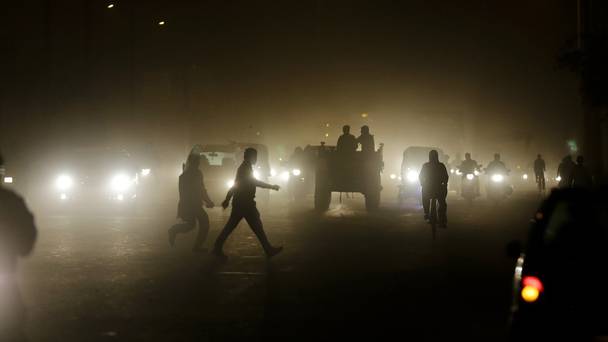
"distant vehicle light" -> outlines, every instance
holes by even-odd
[[[164,21],[159,21],[158,24],[159,26],[163,26],[167,23]]]
[[[560,176],[558,176],[554,179],[558,182],[560,182],[562,179],[562,177]]]
[[[389,178],[390,176],[390,180],[391,178],[393,180],[397,178],[398,177],[394,174],[390,174]]]
[[[531,276],[527,276],[522,279],[522,283],[523,287],[521,291],[521,295],[523,300],[529,303],[535,302],[543,291],[544,287],[541,281],[537,277]]]
[[[61,193],[60,195],[60,199],[63,200],[67,200],[68,198],[67,194],[65,193]]]
[[[418,181],[419,175],[415,170],[411,170],[409,171],[408,171],[406,176],[407,180],[411,183],[414,183]]]
[[[234,185],[234,180],[230,180],[226,182],[227,189],[228,187],[229,189],[233,187]]]
[[[496,183],[500,183],[504,181],[504,176],[500,174],[495,174],[491,176],[491,180]]]
[[[271,168],[270,173],[271,177],[275,177],[277,174],[276,170]]]
[[[283,181],[287,182],[288,181],[290,177],[290,173],[287,171],[283,171],[285,172],[282,172],[280,176],[282,181]]]
[[[119,174],[115,176],[114,176],[111,181],[111,189],[116,192],[121,192],[121,193],[129,189],[131,186],[133,182],[127,175],[123,174]]]
[[[151,169],[147,168],[141,170],[141,175],[145,177],[146,176],[150,175],[151,171]]]
[[[474,170],[474,174],[475,176],[479,176],[480,174],[481,173],[477,170]]]
[[[301,170],[299,169],[293,169],[292,172],[293,175],[296,176],[300,176],[301,174]]]
[[[527,180],[528,178],[528,174],[523,174],[522,176],[523,180]]]
[[[475,176],[472,174],[467,174],[466,176],[467,180],[473,180]]]
[[[260,172],[258,170],[254,170],[253,174],[254,178],[259,180],[260,178]]]
[[[65,191],[71,189],[74,183],[73,178],[67,175],[60,175],[56,180],[56,184],[57,188],[61,191]]]
[[[459,170],[457,170],[454,172],[458,175],[462,175],[462,172]]]
[[[13,182],[13,177],[12,177],[6,176],[8,177],[4,177],[4,183],[8,184],[12,184]]]
[[[456,171],[453,169],[454,168],[450,169],[450,173],[452,174]]]
[[[114,8],[115,5],[113,4],[109,4],[108,3],[107,8],[110,9]]]

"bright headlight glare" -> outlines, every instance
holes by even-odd
[[[480,174],[481,173],[477,170],[474,170],[474,174],[475,176],[479,176]]]
[[[453,169],[454,168],[450,169],[450,173],[452,174],[456,171]]]
[[[390,174],[389,178],[390,176],[390,180],[391,178],[393,180],[397,178],[398,177],[394,174]]]
[[[292,172],[293,175],[296,176],[300,176],[301,172],[301,170],[299,169],[293,169]]]
[[[454,172],[458,175],[462,175],[462,172],[459,170],[457,170]]]
[[[472,174],[467,174],[466,177],[468,180],[473,180],[475,176]]]
[[[495,174],[491,176],[491,180],[494,182],[498,183],[503,182],[504,178],[504,176],[500,174]]]
[[[151,169],[147,168],[141,170],[141,174],[142,176],[146,176],[150,175],[151,171]]]
[[[226,182],[226,186],[229,188],[232,188],[234,185],[234,180],[229,180]]]
[[[277,174],[276,170],[272,168],[270,171],[270,173],[271,177],[275,177]]]
[[[9,184],[13,183],[13,177],[7,177],[9,176],[5,177],[4,178],[4,183]]]
[[[260,172],[258,170],[254,170],[253,174],[254,178],[259,180],[260,178]]]
[[[67,175],[60,175],[56,180],[56,185],[59,190],[64,191],[70,189],[73,185],[73,178]]]
[[[406,176],[408,181],[412,183],[417,182],[419,177],[418,172],[417,172],[414,170],[409,170]]]
[[[560,182],[562,180],[561,176],[558,176],[554,179],[558,182]]]
[[[283,171],[285,172],[282,172],[280,176],[282,181],[283,181],[287,182],[288,181],[290,177],[290,173],[287,171]]]
[[[132,182],[132,181],[127,175],[123,174],[119,174],[119,175],[114,176],[111,181],[111,187],[113,191],[118,192],[122,192],[126,190],[131,186]]]
[[[522,177],[525,181],[526,180],[528,179],[528,174],[523,174]]]

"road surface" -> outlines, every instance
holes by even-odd
[[[180,235],[174,248],[167,243],[167,229],[173,222],[174,206],[141,212],[135,215],[82,213],[78,215],[46,215],[37,217],[40,233],[34,254],[21,264],[21,288],[28,311],[27,334],[32,341],[172,341],[276,339],[283,337],[295,340],[365,337],[387,340],[396,334],[403,340],[467,340],[500,341],[504,338],[510,295],[510,283],[513,261],[505,256],[505,246],[510,240],[523,237],[539,200],[533,194],[519,194],[498,206],[480,200],[471,208],[453,195],[449,200],[449,228],[439,232],[435,241],[418,208],[413,203],[402,209],[388,201],[378,212],[366,214],[361,198],[347,199],[322,215],[277,201],[260,211],[272,244],[285,246],[284,253],[267,262],[254,235],[243,221],[224,248],[229,260],[223,264],[208,254],[192,254],[191,249],[195,234]],[[206,246],[210,247],[229,214],[216,208],[210,210],[211,230]]]

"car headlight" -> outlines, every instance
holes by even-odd
[[[226,183],[227,188],[229,188],[229,189],[233,187],[235,183],[234,184],[234,180],[228,180]]]
[[[272,168],[271,168],[270,172],[270,176],[273,177],[275,177],[277,174],[276,170]]]
[[[504,176],[500,174],[495,174],[491,176],[491,180],[494,182],[498,183],[503,182],[504,178]]]
[[[450,170],[451,175],[452,174],[456,171],[452,168]]]
[[[412,183],[417,182],[419,178],[419,173],[414,170],[409,170],[407,173],[406,177],[408,181]]]
[[[280,176],[281,180],[286,182],[288,181],[290,177],[290,173],[287,171],[283,171],[285,172],[282,172]]]
[[[475,176],[473,175],[475,174],[467,174],[466,177],[467,180],[473,180]]]
[[[145,177],[146,176],[150,175],[151,171],[151,169],[147,168],[145,168],[141,170],[141,175]]]
[[[3,179],[4,183],[7,184],[12,184],[13,182],[13,177],[7,176],[6,175]]]
[[[292,172],[293,175],[296,176],[300,176],[301,174],[301,170],[299,169],[293,169]]]
[[[560,176],[558,176],[554,179],[558,182],[560,182],[562,179],[562,177]]]
[[[258,170],[254,170],[253,174],[254,178],[259,180],[260,178],[260,172]]]
[[[123,192],[129,189],[131,186],[133,182],[131,178],[124,174],[121,174],[114,176],[111,181],[111,187],[113,191],[118,192]]]
[[[73,186],[74,182],[72,177],[68,175],[60,175],[56,180],[55,184],[57,188],[61,191],[65,191],[71,189]]]
[[[389,178],[393,180],[397,178],[398,177],[394,174],[390,174]]]
[[[481,173],[477,170],[474,170],[474,174],[475,176],[479,176],[480,174]]]
[[[457,170],[454,172],[458,175],[462,175],[462,172],[459,170]]]
[[[523,174],[522,176],[523,180],[527,180],[528,178],[528,174]]]

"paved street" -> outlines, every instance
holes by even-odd
[[[518,194],[498,207],[479,200],[471,209],[454,196],[449,201],[449,229],[441,230],[434,241],[419,209],[413,205],[400,209],[388,201],[379,212],[369,214],[364,211],[361,197],[335,204],[327,214],[317,215],[307,209],[290,207],[278,199],[260,211],[271,241],[286,248],[284,252],[268,263],[253,234],[243,221],[224,248],[230,259],[223,263],[206,254],[192,254],[191,249],[195,234],[180,235],[173,249],[167,243],[167,228],[174,223],[174,208],[142,211],[136,215],[122,216],[105,214],[49,215],[37,217],[40,233],[34,255],[22,263],[22,289],[29,316],[27,333],[33,341],[92,341],[131,340],[153,341],[236,340],[284,337],[300,340],[369,336],[387,339],[396,332],[406,340],[436,340],[455,339],[495,341],[503,339],[510,296],[510,280],[513,262],[505,256],[505,246],[511,239],[524,237],[527,224],[538,202],[536,196]],[[206,246],[210,247],[229,214],[216,208],[210,211],[211,231]]]

